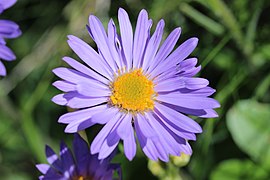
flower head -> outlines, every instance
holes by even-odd
[[[58,122],[68,124],[64,132],[72,133],[85,129],[95,124],[105,124],[103,128],[95,138],[91,145],[91,154],[99,153],[99,159],[106,158],[116,147],[121,139],[123,142],[125,155],[131,161],[136,153],[136,143],[134,131],[143,151],[150,159],[168,161],[169,154],[179,156],[182,152],[190,155],[192,151],[187,140],[196,140],[195,134],[203,132],[200,125],[186,115],[191,115],[206,118],[218,116],[213,109],[219,107],[219,103],[215,100],[208,97],[216,91],[208,86],[208,80],[202,78],[194,77],[200,70],[200,66],[196,67],[197,58],[187,58],[195,48],[198,42],[198,38],[190,38],[173,51],[182,30],[177,28],[171,32],[165,41],[161,44],[164,26],[164,21],[160,19],[153,34],[149,35],[153,20],[148,18],[148,13],[144,9],[139,14],[134,35],[128,15],[124,9],[120,8],[118,14],[118,18],[120,29],[120,34],[118,34],[114,22],[110,20],[106,31],[97,17],[90,14],[88,30],[90,35],[97,45],[97,51],[80,39],[72,35],[68,36],[68,43],[72,50],[79,56],[83,64],[69,57],[64,57],[63,60],[73,68],[60,67],[52,71],[63,80],[56,81],[53,85],[65,92],[54,97],[53,101],[58,104],[68,106],[78,110],[62,115]]]
[[[12,51],[12,50],[7,47],[6,44],[5,39],[8,38],[15,38],[21,35],[21,32],[18,25],[15,23],[11,21],[7,20],[0,20],[0,76],[5,76],[6,74],[6,69],[4,65],[1,61],[2,60],[11,61],[16,59],[16,57]],[[6,9],[10,7],[16,3],[16,0],[1,0],[0,3],[0,14]]]
[[[119,177],[121,180],[121,170],[119,164],[111,164],[110,161],[113,157],[112,155],[107,158],[99,161],[97,155],[91,155],[88,145],[78,134],[75,134],[73,144],[74,158],[72,153],[68,147],[62,142],[60,146],[60,158],[56,155],[54,151],[48,146],[46,146],[46,153],[47,159],[50,165],[46,164],[41,164],[35,165],[38,169],[43,175],[38,178],[41,180],[47,180],[51,179],[58,180],[107,180],[113,179],[114,170],[118,171]]]

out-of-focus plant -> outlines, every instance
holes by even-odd
[[[269,15],[270,2],[262,0],[255,1],[247,0],[205,0],[156,0],[144,1],[140,0],[106,1],[79,0],[65,1],[50,0],[44,1],[25,0],[19,2],[3,15],[19,23],[24,35],[14,41],[8,42],[17,55],[17,61],[7,64],[9,76],[0,80],[0,166],[1,179],[36,179],[38,173],[34,167],[34,163],[45,163],[43,152],[44,144],[50,144],[55,150],[59,139],[63,138],[70,143],[72,136],[66,136],[63,132],[64,127],[57,123],[57,118],[67,110],[54,105],[50,100],[58,92],[51,85],[54,79],[51,70],[60,64],[63,56],[71,53],[66,42],[66,35],[73,34],[81,37],[88,36],[84,26],[88,18],[89,13],[97,13],[107,23],[109,17],[117,18],[117,11],[120,6],[129,11],[134,27],[138,13],[143,7],[147,10],[155,23],[162,17],[166,21],[165,34],[169,33],[174,27],[181,26],[183,31],[181,39],[184,40],[191,36],[197,36],[200,40],[196,54],[203,69],[200,76],[210,79],[211,85],[217,89],[216,97],[223,107],[219,109],[219,119],[198,120],[203,126],[204,133],[198,136],[198,142],[193,145],[193,153],[188,164],[184,166],[172,157],[169,163],[165,164],[158,162],[148,162],[140,151],[132,163],[118,156],[114,159],[122,164],[124,179],[138,179],[142,178],[153,179],[177,178],[188,179],[269,179],[269,149],[270,125],[269,121],[270,85],[270,50],[270,19]],[[91,133],[87,134],[90,141],[100,127],[96,126]],[[94,45],[92,41],[87,42]],[[101,5],[106,2],[106,6]]]

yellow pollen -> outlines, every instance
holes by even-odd
[[[128,111],[136,112],[140,112],[149,110],[153,110],[154,106],[154,99],[156,95],[153,82],[150,80],[143,74],[142,69],[137,69],[127,73],[123,74],[117,77],[115,80],[112,84],[112,94],[110,97],[111,103],[116,106]]]
[[[93,180],[93,178],[92,177],[88,177],[81,176],[73,178],[75,180]]]

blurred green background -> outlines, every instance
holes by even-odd
[[[121,163],[125,180],[134,179],[161,179],[165,180],[190,179],[232,180],[236,179],[265,180],[270,179],[270,53],[270,1],[256,0],[150,0],[146,1],[140,0],[45,0],[18,0],[16,5],[1,14],[0,19],[10,19],[17,22],[23,31],[23,35],[17,39],[9,40],[8,45],[13,49],[17,56],[17,61],[6,63],[8,71],[7,77],[0,79],[0,179],[9,180],[18,180],[37,179],[39,173],[35,167],[35,163],[45,163],[44,146],[48,144],[58,151],[59,142],[63,139],[70,145],[73,138],[71,134],[64,134],[64,125],[57,123],[58,117],[67,111],[65,107],[56,106],[50,99],[60,92],[50,85],[56,78],[52,73],[52,69],[63,64],[61,58],[67,55],[74,56],[66,43],[68,34],[73,34],[85,40],[93,46],[95,45],[88,35],[85,26],[88,22],[88,17],[91,13],[96,15],[106,24],[110,17],[116,19],[118,8],[122,7],[128,11],[133,25],[135,25],[138,13],[143,7],[147,10],[154,22],[154,27],[160,18],[164,19],[166,24],[164,37],[178,26],[182,27],[182,34],[178,44],[190,37],[195,36],[201,40],[193,55],[199,58],[199,62],[202,66],[201,76],[210,80],[210,86],[216,88],[217,92],[214,96],[222,105],[218,110],[219,118],[213,119],[196,119],[203,127],[204,132],[199,135],[196,142],[191,142],[193,153],[189,160],[189,156],[171,157],[170,163],[153,162],[148,160],[139,149],[136,157],[131,163],[120,154],[113,160]],[[90,140],[94,137],[100,126],[96,126],[86,131]]]

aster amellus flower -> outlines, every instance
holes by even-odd
[[[121,176],[121,169],[119,164],[115,164],[109,163],[113,156],[112,155],[105,159],[101,160],[98,159],[97,155],[91,155],[89,147],[87,143],[76,133],[74,136],[73,146],[74,156],[69,148],[62,142],[60,146],[60,157],[58,157],[54,151],[48,146],[46,146],[46,154],[49,164],[41,164],[35,165],[38,169],[43,175],[38,178],[41,180],[112,180],[114,175],[114,171],[118,173],[119,177],[118,179],[122,179]]]
[[[2,60],[11,61],[16,59],[16,57],[10,48],[9,49],[6,45],[5,39],[14,38],[15,38],[21,35],[21,32],[18,25],[15,23],[11,21],[7,20],[0,20],[0,76],[5,76],[6,74],[6,69],[4,65],[1,61]],[[0,0],[0,14],[6,9],[10,7],[16,3],[16,0]]]
[[[144,9],[139,14],[134,35],[129,17],[125,10],[120,8],[118,14],[120,30],[118,35],[114,21],[110,20],[106,31],[97,17],[90,15],[88,30],[90,35],[97,45],[97,51],[80,39],[72,35],[68,36],[68,43],[71,48],[80,58],[83,62],[81,63],[69,57],[64,57],[63,60],[73,68],[60,67],[52,71],[63,80],[55,81],[54,86],[65,92],[54,97],[53,101],[58,104],[68,106],[78,110],[62,115],[58,122],[68,124],[64,132],[72,133],[85,129],[95,124],[105,124],[103,128],[95,138],[91,145],[91,154],[99,153],[99,159],[106,158],[116,147],[121,139],[123,142],[125,155],[131,161],[136,153],[136,143],[134,131],[144,153],[152,160],[168,161],[168,154],[180,156],[181,152],[190,155],[192,151],[187,140],[196,140],[195,134],[203,132],[200,125],[186,115],[191,115],[206,118],[218,116],[213,109],[219,107],[219,103],[215,100],[208,97],[216,91],[208,86],[208,80],[194,76],[200,71],[200,66],[196,67],[197,58],[187,58],[195,48],[198,42],[198,38],[190,38],[173,51],[175,45],[179,38],[181,29],[177,28],[171,32],[165,41],[161,43],[165,21],[160,20],[153,34],[149,35],[153,20],[148,18],[148,13]]]

